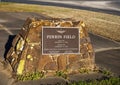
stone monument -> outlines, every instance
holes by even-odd
[[[79,70],[82,69],[93,70],[95,65],[94,58],[95,56],[93,48],[91,43],[90,38],[85,28],[85,24],[81,21],[77,21],[60,19],[55,19],[45,20],[32,18],[28,18],[25,22],[25,23],[19,34],[18,33],[14,39],[13,38],[12,46],[8,52],[6,56],[6,61],[7,59],[10,63],[12,67],[14,72],[18,75],[20,75],[28,73],[37,71],[42,72],[44,72],[44,75],[49,76],[55,76],[53,75],[57,72],[55,71],[67,71],[67,74],[74,74],[79,73]]]

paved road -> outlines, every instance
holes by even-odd
[[[80,9],[94,11],[107,13],[111,14],[120,15],[120,0],[3,0],[1,1],[6,1],[15,2],[22,3],[33,4],[42,5],[57,6],[71,8]]]
[[[0,56],[4,56],[5,48],[10,46],[5,45],[7,44],[6,43],[7,41],[11,42],[8,40],[13,38],[13,35],[17,35],[15,34],[19,33],[20,29],[21,29],[23,24],[28,17],[35,17],[44,18],[48,18],[43,15],[41,15],[33,13],[11,13],[7,12],[9,13],[3,12],[5,13],[0,13]]]

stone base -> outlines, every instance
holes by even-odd
[[[58,71],[63,71],[67,70],[68,74],[78,73],[80,69],[94,70],[94,58],[95,56],[90,39],[86,30],[85,29],[85,24],[81,21],[60,20],[57,19],[53,20],[43,20],[27,19],[24,25],[19,34],[17,34],[13,41],[12,46],[8,53],[7,54],[6,58],[10,63],[13,69],[16,74],[20,75],[37,71],[42,71],[46,73],[44,74],[50,76],[55,74],[57,70]],[[42,38],[42,26],[50,26],[57,27],[55,26],[66,27],[78,27],[80,30],[80,54],[73,54],[65,55],[67,54],[61,55],[60,54],[54,55],[42,55],[42,44],[41,46]]]

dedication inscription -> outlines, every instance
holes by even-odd
[[[79,30],[78,28],[74,28],[68,27],[67,28],[61,27],[43,27],[42,30],[42,54],[76,54],[80,53],[80,45],[79,47],[80,43],[79,34]]]

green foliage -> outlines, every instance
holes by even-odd
[[[65,71],[56,71],[55,77],[56,76],[61,77],[67,79],[67,75]]]
[[[83,81],[75,82],[72,84],[69,85],[120,85],[120,78],[116,77],[111,77],[111,78],[99,81],[98,80],[90,81],[91,82]]]
[[[98,71],[106,76],[112,76],[114,74],[112,72],[106,69],[102,69],[104,70],[100,70]]]
[[[79,69],[79,72],[82,73],[89,73],[91,71],[87,69]]]
[[[42,72],[40,72],[36,71],[38,72],[28,73],[21,75],[17,75],[17,80],[23,81],[30,80],[36,80],[41,78],[44,77],[44,73]]]

